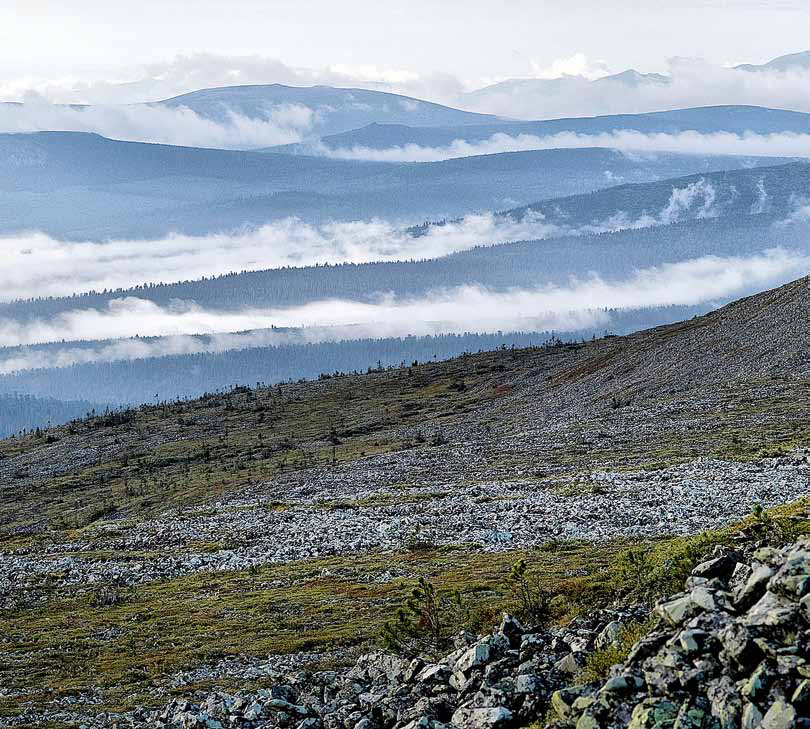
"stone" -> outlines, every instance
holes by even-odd
[[[303,706],[297,705],[283,699],[269,699],[265,704],[265,708],[277,712],[283,712],[292,716],[296,716],[303,717],[307,716],[310,712],[308,708]]]
[[[711,703],[711,712],[720,722],[723,727],[738,726],[742,712],[742,701],[736,684],[729,675],[725,674],[709,682],[705,691],[707,697]]]
[[[762,721],[762,729],[793,729],[797,716],[795,708],[789,703],[780,698],[775,701],[770,707],[765,714]]]
[[[572,675],[578,672],[584,663],[584,658],[580,657],[582,655],[571,652],[555,663],[554,667],[560,672]]]
[[[730,555],[723,555],[712,559],[708,560],[699,564],[693,569],[691,575],[706,578],[720,578],[724,580],[731,577],[737,563],[736,558]]]
[[[514,691],[518,694],[526,694],[537,693],[542,683],[541,679],[535,675],[527,674],[517,675],[514,684]]]
[[[587,687],[569,687],[553,692],[551,699],[551,705],[553,709],[560,718],[565,719],[571,715],[574,703],[579,698],[589,693]]]
[[[712,716],[708,707],[686,699],[680,708],[677,716],[673,725],[673,729],[720,729],[720,724],[717,718]]]
[[[790,600],[773,592],[767,591],[754,606],[750,608],[742,620],[743,624],[750,627],[783,627],[794,622],[798,614],[798,605]]]
[[[763,716],[758,707],[750,703],[746,703],[743,710],[741,722],[741,729],[759,729],[761,726]]]
[[[796,688],[791,698],[791,702],[797,710],[807,715],[810,715],[810,679],[803,679]]]
[[[497,729],[509,724],[512,720],[512,712],[508,709],[504,707],[490,707],[482,708],[462,707],[454,712],[451,720],[452,724],[463,729]]]
[[[518,619],[506,613],[504,613],[499,627],[498,632],[506,637],[512,647],[520,647],[523,635],[527,632],[525,628]]]
[[[427,664],[416,676],[415,680],[420,683],[436,683],[448,680],[452,672],[448,666],[439,664]]]
[[[670,625],[677,626],[682,624],[700,612],[702,608],[694,602],[690,594],[667,602],[664,602],[656,606],[655,610],[656,614],[666,620]]]
[[[629,693],[640,689],[644,687],[645,683],[642,678],[629,674],[624,674],[608,679],[600,690],[609,693]]]
[[[754,568],[746,581],[734,594],[734,603],[738,610],[746,610],[758,601],[765,593],[769,581],[775,573],[773,568],[765,564],[761,564]]]
[[[602,729],[600,722],[594,717],[588,713],[584,713],[578,720],[576,725],[576,729]]]
[[[619,621],[615,621],[615,620],[608,623],[599,634],[596,639],[595,644],[597,648],[602,649],[606,648],[614,644],[622,631],[624,625]]]
[[[767,662],[761,662],[745,683],[740,690],[741,694],[749,701],[755,704],[760,704],[767,695],[773,678],[773,672],[770,668]]]
[[[784,563],[778,571],[771,579],[768,584],[768,590],[793,599],[799,599],[810,593],[810,549],[805,549],[800,543],[789,552]]]
[[[649,698],[636,705],[632,713],[628,729],[668,729],[673,726],[680,708],[668,699]]]
[[[698,629],[689,629],[681,631],[678,637],[678,643],[681,649],[685,654],[690,655],[696,654],[702,651],[707,639],[708,635],[706,631]]]
[[[723,647],[724,658],[731,663],[733,668],[738,671],[750,670],[750,665],[758,665],[764,654],[761,648],[755,641],[755,636],[745,625],[734,623],[719,631],[718,637]]]
[[[491,650],[489,645],[485,643],[477,643],[465,651],[456,664],[456,670],[460,671],[467,675],[471,669],[485,665],[490,660]]]

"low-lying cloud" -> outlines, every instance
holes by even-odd
[[[124,288],[143,283],[174,282],[239,271],[333,263],[357,263],[432,258],[482,245],[525,239],[544,238],[559,232],[559,227],[545,223],[542,217],[530,215],[519,221],[489,214],[467,216],[459,222],[430,227],[424,235],[416,237],[386,221],[377,220],[334,223],[317,226],[292,218],[276,221],[251,231],[194,236],[175,234],[158,240],[124,240],[101,242],[63,242],[39,233],[0,238],[0,246],[7,265],[0,267],[0,300],[11,300],[36,296],[59,296],[81,291]]]
[[[542,213],[527,211],[520,219],[491,213],[472,215],[441,225],[431,225],[419,236],[383,220],[332,223],[317,226],[292,218],[276,221],[250,231],[193,236],[176,234],[158,240],[124,240],[101,242],[63,242],[41,233],[0,238],[0,245],[8,265],[0,269],[0,301],[49,296],[64,296],[79,292],[123,289],[142,284],[191,280],[234,272],[320,264],[361,263],[429,259],[488,245],[524,240],[537,240],[564,235],[584,235],[666,225],[690,218],[710,218],[721,214],[712,182],[702,178],[682,188],[673,188],[663,209],[632,216],[620,210],[605,220],[576,225],[548,221]]]
[[[631,152],[671,152],[689,154],[800,157],[810,157],[810,134],[784,133],[761,134],[751,133],[737,134],[728,132],[704,133],[689,131],[671,134],[665,133],[644,133],[632,130],[621,130],[599,134],[583,134],[565,132],[544,136],[525,134],[511,135],[498,132],[482,142],[457,139],[445,146],[432,147],[409,144],[380,149],[361,146],[331,148],[322,143],[308,145],[308,150],[315,154],[338,159],[390,162],[435,162],[459,157],[562,148],[581,148],[604,147]]]
[[[191,302],[176,302],[169,307],[133,297],[115,299],[102,309],[75,309],[47,319],[24,323],[0,319],[0,345],[16,346],[63,340],[94,340],[148,336],[166,339],[101,343],[96,347],[67,346],[56,350],[15,350],[0,360],[0,374],[27,368],[206,351],[216,351],[289,342],[290,332],[243,332],[274,327],[313,328],[297,335],[310,342],[369,336],[382,337],[444,333],[515,331],[573,331],[601,326],[609,320],[603,309],[627,309],[720,302],[804,275],[810,265],[810,257],[776,248],[751,257],[705,257],[643,269],[622,280],[608,281],[595,275],[572,279],[568,284],[500,291],[469,285],[434,291],[419,297],[380,296],[376,301],[321,300],[294,307],[246,310],[231,312],[204,309]],[[188,337],[195,334],[220,334],[205,341]]]
[[[491,86],[459,97],[456,104],[465,109],[525,119],[542,119],[627,113],[636,113],[721,104],[762,106],[810,112],[810,97],[806,91],[810,82],[810,70],[799,67],[785,70],[768,69],[756,72],[719,66],[697,58],[674,58],[669,60],[665,83],[656,82],[624,83],[620,80],[601,79],[591,80],[579,75],[564,76],[551,80],[537,78]]]
[[[149,102],[168,98],[200,89],[238,85],[267,84],[277,83],[294,86],[326,85],[336,87],[350,87],[387,91],[434,100],[453,101],[467,89],[457,77],[443,72],[417,73],[406,69],[366,64],[355,66],[340,64],[319,68],[308,68],[289,65],[278,59],[257,54],[231,55],[200,52],[178,55],[174,58],[120,71],[117,78],[7,78],[0,80],[0,99],[21,101],[32,98],[46,99],[54,103],[77,104],[123,104]]]
[[[664,83],[629,83],[602,79],[610,70],[604,62],[595,62],[581,53],[555,61],[551,65],[531,63],[529,83],[514,83],[478,88],[485,80],[465,80],[445,72],[417,73],[410,69],[382,67],[372,65],[307,68],[292,66],[278,59],[256,54],[239,56],[195,52],[121,72],[118,79],[7,78],[0,81],[0,99],[22,100],[33,94],[54,102],[106,104],[155,101],[198,89],[230,85],[279,83],[297,86],[323,85],[372,89],[400,93],[476,111],[517,118],[533,119],[643,112],[718,104],[747,104],[810,111],[810,97],[807,93],[810,70],[799,68],[784,70],[769,69],[755,72],[725,67],[694,58],[670,58]]]
[[[148,142],[187,146],[236,149],[262,147],[299,142],[305,137],[313,122],[313,110],[298,104],[286,104],[267,108],[262,118],[249,118],[231,111],[220,121],[204,117],[185,107],[173,107],[154,105],[121,105],[67,106],[35,101],[23,104],[0,104],[0,133],[27,133],[41,131],[95,132],[109,138],[128,141]]]

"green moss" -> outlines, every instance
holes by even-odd
[[[586,684],[605,680],[608,676],[611,667],[626,660],[632,647],[646,635],[650,632],[654,625],[652,620],[641,622],[632,622],[623,627],[614,643],[604,648],[596,650],[588,656],[584,667],[580,670],[575,678],[575,685]]]

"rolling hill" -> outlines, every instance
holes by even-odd
[[[267,118],[274,108],[297,105],[313,111],[312,133],[321,136],[351,130],[373,122],[404,124],[415,126],[463,125],[498,121],[496,116],[469,112],[401,95],[364,89],[338,88],[326,86],[296,87],[279,84],[235,86],[199,90],[155,103],[160,106],[189,108],[202,117],[219,121],[226,120],[229,114],[236,114],[252,119]]]
[[[14,393],[2,393],[0,397],[0,439],[24,431],[34,431],[38,428],[44,428],[59,425],[69,421],[86,417],[93,411],[102,413],[105,407],[83,400],[42,398]]]
[[[696,172],[773,164],[777,160],[765,158],[679,155],[675,154],[629,155],[602,149],[550,150],[462,158],[427,164],[387,164],[113,141],[92,134],[58,132],[0,136],[0,234],[38,230],[60,238],[89,239],[161,237],[173,231],[200,234],[260,225],[271,220],[294,216],[306,221],[354,220],[378,217],[411,222],[528,204],[537,200],[608,187],[618,181],[637,182],[663,179]]]
[[[785,133],[810,134],[810,113],[752,106],[726,105],[692,108],[635,114],[623,114],[534,121],[428,127],[418,127],[401,124],[372,123],[362,128],[323,137],[316,143],[304,143],[267,148],[270,152],[311,153],[323,153],[323,147],[330,151],[361,149],[380,150],[411,145],[429,148],[447,147],[458,140],[474,143],[489,140],[495,135],[548,137],[559,134],[597,135],[623,131],[633,131],[645,134],[675,134],[690,131],[706,134],[725,132],[741,135],[746,133],[765,134]]]
[[[735,69],[753,72],[770,71],[784,72],[789,71],[805,71],[810,69],[810,51],[804,51],[785,55],[773,59],[763,64],[742,64],[735,66]]]
[[[805,278],[683,323],[584,343],[467,354],[456,359],[272,387],[238,388],[184,402],[164,403],[102,415],[0,442],[0,574],[4,649],[17,657],[0,665],[5,692],[0,710],[38,722],[54,719],[53,694],[71,696],[71,711],[85,722],[142,719],[174,697],[213,690],[242,692],[264,677],[318,663],[332,669],[354,660],[353,648],[373,641],[421,576],[490,610],[481,620],[485,625],[507,604],[509,568],[521,559],[552,600],[552,615],[580,617],[637,589],[655,600],[721,544],[735,545],[758,524],[748,513],[754,500],[765,508],[795,501],[763,516],[771,530],[806,529],[806,449],[810,443],[809,280]],[[629,572],[640,559],[649,568]]]

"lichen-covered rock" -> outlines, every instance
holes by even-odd
[[[507,615],[490,635],[459,634],[447,656],[408,660],[380,653],[363,655],[350,670],[297,674],[260,691],[233,696],[215,692],[195,701],[174,699],[163,712],[131,717],[133,727],[183,727],[213,729],[495,729],[513,729],[542,719],[549,711],[556,717],[550,726],[556,729],[808,729],[810,724],[810,578],[807,541],[783,549],[763,548],[743,563],[741,554],[716,552],[688,578],[686,591],[661,601],[653,611],[659,620],[602,682],[576,685],[586,658],[592,651],[614,647],[622,626],[645,617],[637,608],[597,612],[578,618],[562,629],[529,628]]]
[[[688,591],[659,602],[655,609],[660,624],[632,648],[624,666],[595,691],[587,693],[599,700],[586,704],[561,699],[577,695],[574,689],[559,692],[552,704],[559,717],[554,729],[575,729],[580,721],[612,729],[652,727],[731,729],[781,729],[785,727],[810,727],[810,574],[810,552],[807,540],[784,549],[762,548],[755,552],[750,564],[741,565],[739,554],[724,560],[720,554],[698,566],[687,582]],[[623,684],[618,677],[640,666],[645,682],[627,686],[626,695],[614,690]]]

